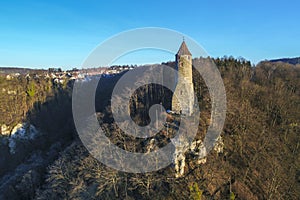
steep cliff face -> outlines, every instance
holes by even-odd
[[[22,142],[23,141],[28,141],[33,140],[40,134],[37,129],[33,125],[25,123],[21,124],[17,124],[12,130],[8,139],[8,145],[10,149],[10,153],[13,154],[15,154],[18,143]]]
[[[1,134],[6,135],[18,124],[24,122],[29,113],[32,109],[36,108],[41,104],[46,101],[46,98],[52,95],[54,91],[51,90],[53,86],[51,82],[47,80],[29,80],[24,77],[26,76],[20,76],[9,79],[3,76],[0,76],[0,98],[1,102],[0,107],[0,112],[3,113],[0,117]]]
[[[9,79],[0,75],[0,97],[1,101],[0,108],[1,113],[0,120],[1,131],[0,134],[0,150],[1,154],[0,159],[0,193],[5,194],[11,188],[16,186],[18,181],[22,178],[25,173],[29,173],[33,176],[46,168],[48,163],[56,157],[61,149],[57,149],[48,156],[42,158],[42,162],[30,160],[30,158],[42,154],[47,154],[53,144],[60,143],[61,146],[68,144],[73,135],[73,131],[70,94],[70,85],[56,84],[49,79],[39,78],[36,75],[35,78],[26,78],[25,75],[13,76]],[[38,166],[38,172],[29,172],[32,168],[34,170]],[[42,181],[42,173],[40,177]]]

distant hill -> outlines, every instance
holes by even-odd
[[[0,67],[0,74],[11,74],[16,73],[25,74],[33,72],[38,72],[38,71],[40,72],[45,70],[39,69],[34,69],[26,68],[10,67]]]
[[[286,58],[278,59],[270,60],[270,62],[282,62],[291,64],[296,65],[296,64],[300,64],[300,57],[296,57],[298,58]]]

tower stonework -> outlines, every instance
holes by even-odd
[[[193,113],[194,101],[194,89],[192,75],[192,55],[188,49],[186,44],[185,41],[183,41],[176,56],[176,69],[178,72],[175,81],[176,86],[175,91],[172,98],[172,111],[179,114],[191,115]]]

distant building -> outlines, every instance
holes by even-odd
[[[189,50],[185,42],[186,41],[183,41],[176,56],[176,69],[178,72],[175,82],[176,86],[174,94],[172,100],[172,111],[176,113],[188,115],[190,115],[193,113],[194,101],[194,89],[192,75],[192,55]]]

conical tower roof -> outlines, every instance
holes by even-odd
[[[182,55],[188,55],[192,56],[192,55],[187,46],[185,42],[186,41],[183,41],[177,53],[177,55],[181,56]]]

